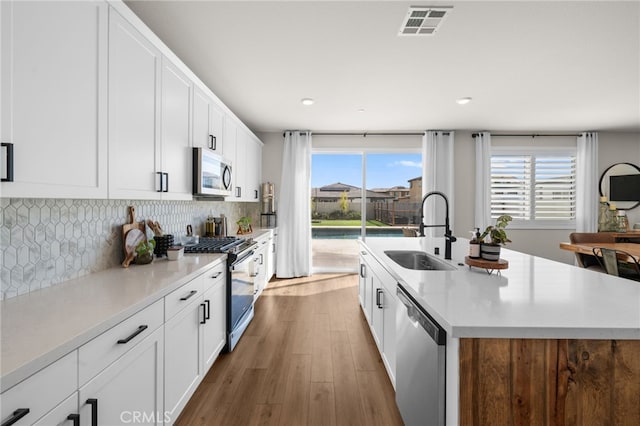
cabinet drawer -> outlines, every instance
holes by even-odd
[[[221,282],[224,283],[226,279],[226,261],[215,266],[206,272],[202,275],[204,284],[204,292],[208,291],[208,290],[217,285]]]
[[[203,276],[201,275],[164,297],[165,313],[165,322],[186,307],[190,305],[190,303],[202,297],[203,291]]]
[[[135,314],[103,333],[79,348],[79,382],[81,386],[114,361],[132,348],[139,342],[163,324],[163,300],[160,300]]]
[[[55,407],[66,398],[73,394],[77,388],[77,368],[78,358],[77,351],[74,351],[36,373],[3,393],[0,397],[2,401],[1,408],[1,418],[2,422],[9,420],[18,409],[29,409],[28,413],[15,424],[20,425],[33,424],[41,417]]]

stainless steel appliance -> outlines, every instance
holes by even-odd
[[[231,163],[206,148],[193,148],[193,194],[201,196],[227,196],[231,195],[232,189],[232,172]]]
[[[254,284],[255,275],[252,263],[257,245],[253,240],[235,237],[205,238],[200,238],[200,242],[196,245],[185,247],[185,253],[227,253],[226,306],[227,310],[226,315],[227,338],[226,351],[231,352],[238,342],[241,336],[251,321],[254,314],[253,305],[255,289]]]
[[[396,321],[397,356],[396,361],[396,401],[405,425],[409,426],[424,425],[445,425],[445,385],[446,333],[415,301],[402,286],[398,284],[397,293],[400,302],[397,306]]]
[[[271,214],[275,213],[275,193],[274,184],[270,182],[262,183],[262,214]]]

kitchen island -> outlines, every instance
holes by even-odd
[[[640,285],[635,282],[504,249],[501,257],[509,262],[509,267],[498,274],[464,265],[469,241],[461,238],[453,245],[452,260],[445,261],[442,255],[437,256],[456,270],[419,271],[401,267],[384,253],[388,250],[419,250],[433,255],[437,247],[443,253],[444,238],[367,238],[362,246],[446,332],[446,424],[640,424]]]

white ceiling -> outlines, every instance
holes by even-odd
[[[567,132],[585,130],[640,131],[640,1],[558,1],[548,2],[420,1],[173,1],[125,1],[132,9],[253,131],[308,129],[315,131],[415,131],[427,129],[467,129],[471,130]],[[433,37],[398,37],[399,28],[410,5],[454,5],[452,12]],[[299,101],[307,96],[315,99],[315,104],[305,108]],[[454,100],[472,96],[472,103],[461,107]]]

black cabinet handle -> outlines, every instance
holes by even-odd
[[[98,426],[98,400],[95,398],[90,398],[86,400],[87,404],[91,405],[91,426]]]
[[[200,305],[203,309],[203,314],[202,318],[203,318],[200,322],[200,324],[205,324],[207,319],[206,314],[206,307],[205,303],[201,303]]]
[[[119,344],[125,344],[132,340],[134,338],[148,328],[148,326],[146,325],[140,325],[136,331],[131,334],[131,335],[124,339],[121,339],[116,342]]]
[[[192,297],[193,296],[197,293],[197,290],[191,290],[189,294],[186,296],[180,298],[181,301],[185,301]]]
[[[236,197],[239,197],[237,198],[241,197],[241,187],[236,187]]]
[[[383,290],[381,289],[376,289],[376,303],[377,307],[381,309],[383,308],[381,300],[381,297],[383,293]]]
[[[363,278],[365,278],[366,270],[366,266],[364,263],[360,265],[360,276]]]
[[[263,265],[264,263],[264,258],[263,254],[260,254],[260,265]]]
[[[217,141],[216,136],[212,135],[209,135],[209,148],[212,150],[216,150],[217,148]]]
[[[14,159],[13,143],[1,143],[1,147],[6,148],[6,176],[0,179],[0,181],[5,182],[13,182],[14,178],[13,179]]]
[[[206,310],[205,319],[208,320],[210,319],[210,300],[208,299],[204,301],[206,305]]]
[[[258,190],[254,190],[255,193],[255,197],[253,198],[258,199]]]
[[[14,424],[29,413],[30,412],[30,408],[19,408],[13,412],[11,417],[5,421],[3,422],[1,426],[9,426]]]
[[[161,172],[156,172],[156,175],[159,175],[159,189],[156,191],[159,192],[163,192],[163,173]]]
[[[165,178],[165,182],[164,189],[162,192],[168,192],[169,181],[169,177],[167,172],[164,172],[163,174]]]
[[[73,426],[79,426],[80,424],[80,418],[79,414],[70,414],[67,416],[67,420],[71,420],[73,422]]]
[[[223,272],[219,271],[215,273],[211,278],[216,279],[214,278],[218,278],[221,274]]]

